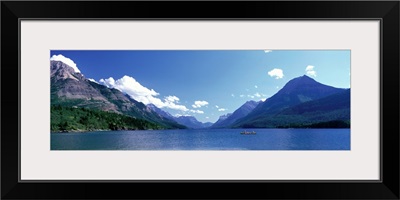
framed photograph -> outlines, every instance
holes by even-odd
[[[112,199],[229,198],[252,199],[399,199],[399,1],[372,1],[338,2],[326,1],[186,2],[145,2],[133,1],[111,2],[102,1],[94,2],[22,2],[2,1],[1,6],[2,15],[1,56],[2,76],[1,199]],[[255,186],[268,189],[254,192]],[[171,192],[146,192],[153,189]]]

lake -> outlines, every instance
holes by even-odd
[[[247,131],[255,131],[256,135],[245,135],[239,134],[245,129],[189,129],[185,130],[151,130],[129,131],[104,131],[77,133],[51,133],[51,150],[350,150],[350,129],[247,129]]]

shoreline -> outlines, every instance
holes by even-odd
[[[58,134],[67,133],[80,133],[95,132],[114,131],[138,131],[138,129],[123,129],[119,130],[103,129],[95,129],[91,130],[75,130],[61,131],[55,132],[51,131],[50,133]],[[313,128],[306,127],[302,128],[223,128],[219,130],[228,129],[246,130],[250,130],[269,129],[300,129],[298,130],[305,129],[309,129],[313,130],[322,129],[352,129],[350,128]],[[146,129],[147,131],[154,130],[183,130],[181,129]],[[217,130],[220,128],[210,129],[204,128],[206,129],[188,129],[191,130]]]
[[[90,132],[99,131],[97,132],[104,131],[114,131],[110,129],[94,129],[92,130],[73,130],[57,131],[51,131],[51,133],[81,133]]]

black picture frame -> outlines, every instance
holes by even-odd
[[[399,62],[399,1],[258,1],[246,2],[236,1],[202,2],[176,1],[172,2],[162,1],[157,2],[121,1],[114,2],[108,1],[1,1],[1,170],[1,199],[8,199],[183,199],[256,199],[399,199]],[[79,181],[47,182],[19,182],[19,114],[21,110],[20,104],[19,55],[19,23],[21,18],[28,19],[178,19],[184,20],[248,19],[334,19],[338,20],[359,19],[381,19],[381,162],[381,181],[362,181],[352,182],[340,181],[330,182],[308,181],[275,181],[271,182],[257,181],[172,181],[114,182]]]

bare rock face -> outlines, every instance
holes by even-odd
[[[118,108],[114,105],[96,89],[91,85],[90,81],[85,78],[83,74],[75,72],[72,67],[69,66],[60,61],[51,61],[51,77],[52,99],[53,100],[60,103],[64,101],[68,102],[69,101],[74,100],[79,103],[75,106],[82,107],[89,107],[96,108],[107,111],[113,111],[118,112]]]
[[[66,64],[60,61],[51,61],[51,69],[50,73],[52,78],[54,77],[55,80],[60,80],[71,79],[79,81],[78,79],[83,76],[83,75],[79,73],[75,73],[74,69]],[[73,76],[76,75],[78,76]]]
[[[132,117],[139,118],[166,125],[169,127],[177,127],[181,128],[177,123],[158,115],[143,104],[131,98],[117,89],[109,88],[86,79],[83,74],[75,72],[73,68],[60,61],[50,61],[51,97],[51,104],[57,105],[81,107],[97,109],[105,111],[109,111],[132,116]]]

